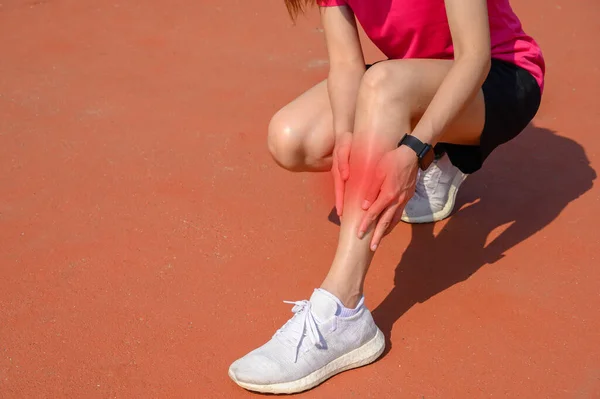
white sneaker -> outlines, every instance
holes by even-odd
[[[300,392],[314,387],[340,372],[372,363],[381,355],[385,346],[384,336],[375,324],[370,312],[364,305],[362,299],[357,313],[348,317],[339,316],[343,305],[335,296],[324,290],[317,288],[309,301],[286,302],[294,305],[292,311],[294,315],[267,343],[233,363],[229,369],[229,375],[233,381],[245,389],[265,393],[288,394]]]
[[[443,157],[433,162],[429,168],[425,171],[420,171],[417,181],[416,190],[414,195],[408,202],[403,212],[401,220],[408,223],[429,223],[442,220],[448,217],[453,210],[458,189],[468,175],[464,174],[450,162],[448,156],[444,155]]]

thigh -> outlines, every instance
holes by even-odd
[[[389,60],[377,63],[369,69],[365,78],[374,81],[373,85],[389,93],[387,96],[393,99],[393,103],[401,104],[410,114],[410,122],[413,129],[427,109],[433,98],[453,65],[453,61],[432,59],[409,59],[405,60]],[[475,97],[454,121],[444,134],[441,141],[468,145],[477,145],[485,123],[485,103],[482,90],[480,90]]]
[[[479,170],[487,158],[496,148],[513,139],[522,132],[531,121],[537,112],[541,99],[541,91],[535,78],[526,70],[510,62],[493,59],[490,71],[482,89],[485,100],[485,123],[478,146],[471,146],[457,145],[445,143],[439,149],[447,153],[453,164],[464,173],[470,174]]]
[[[333,117],[327,87],[327,82],[323,81],[303,93],[276,113],[271,121],[269,135],[284,135],[286,140],[298,143],[309,159],[319,159],[329,157],[332,153],[335,140],[335,135],[333,129]]]

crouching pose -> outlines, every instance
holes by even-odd
[[[534,117],[540,104],[545,68],[541,52],[535,41],[526,34],[507,0],[317,0],[325,32],[330,68],[327,80],[311,88],[274,115],[269,126],[268,145],[276,163],[291,171],[330,171],[334,175],[336,206],[341,222],[337,251],[322,282],[308,300],[291,302],[294,315],[262,346],[231,364],[228,375],[241,387],[259,392],[292,393],[312,388],[337,373],[371,363],[384,351],[385,341],[364,302],[363,285],[372,257],[383,237],[401,220],[410,223],[425,223],[443,219],[450,215],[459,186],[469,174],[477,172],[494,149],[517,136]],[[388,59],[366,66],[359,40],[356,20]],[[293,17],[316,0],[286,0]]]

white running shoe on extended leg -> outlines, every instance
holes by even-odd
[[[401,220],[408,223],[429,223],[442,220],[446,218],[452,213],[455,203],[456,196],[459,188],[468,175],[463,173],[451,163],[446,154],[432,163],[430,167],[425,171],[420,171],[414,196],[408,202],[403,212]]]
[[[248,390],[266,393],[288,394],[300,392],[313,388],[334,375],[346,370],[359,367],[373,362],[381,355],[385,346],[384,336],[375,324],[370,312],[363,304],[363,299],[351,317],[340,314],[344,306],[335,296],[324,290],[316,289],[309,301],[287,302],[293,304],[294,316],[274,334],[270,341],[233,363],[229,369],[229,377],[240,386]]]

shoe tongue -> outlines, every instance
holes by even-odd
[[[329,292],[322,289],[316,289],[310,299],[311,304],[312,312],[316,317],[319,321],[323,322],[328,320],[339,313],[339,311],[342,307],[342,305],[338,298]]]

